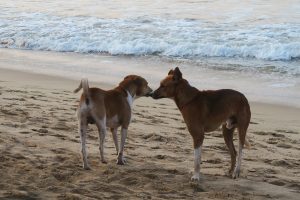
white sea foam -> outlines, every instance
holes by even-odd
[[[0,47],[19,48],[38,50],[64,51],[87,53],[93,52],[108,53],[114,55],[156,55],[192,59],[200,59],[203,57],[229,57],[252,58],[268,60],[283,60],[287,61],[300,58],[300,24],[251,25],[223,24],[215,24],[203,22],[199,20],[178,19],[144,18],[112,19],[104,19],[93,17],[65,17],[53,16],[40,13],[23,13],[15,18],[2,18],[0,22]]]

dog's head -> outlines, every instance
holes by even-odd
[[[139,76],[135,75],[129,75],[124,78],[124,79],[120,84],[120,85],[137,98],[143,96],[150,96],[153,90],[148,86],[148,82],[143,78]]]
[[[182,74],[177,66],[174,70],[172,69],[171,69],[166,77],[166,78],[163,79],[160,84],[160,87],[151,94],[152,98],[156,99],[165,98],[174,98],[175,94],[175,90],[178,83],[182,78]]]

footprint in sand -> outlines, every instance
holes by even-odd
[[[152,141],[167,142],[168,142],[168,138],[154,133],[153,133],[151,134],[150,134],[143,136],[144,139]]]
[[[212,164],[218,164],[222,163],[222,160],[219,158],[213,158],[215,159],[204,160],[203,162],[209,163]]]
[[[52,176],[53,176],[59,181],[65,181],[69,180],[72,176],[73,175],[72,171],[67,172],[63,172],[58,170],[54,170],[54,172],[52,172]]]
[[[185,127],[179,127],[176,129],[181,130],[185,130],[187,128]]]
[[[55,130],[70,130],[70,127],[66,125],[67,124],[63,121],[58,121],[55,125],[55,126],[50,127]]]
[[[11,101],[27,101],[23,98],[3,98],[3,99]]]
[[[28,131],[21,131],[18,133],[25,134],[30,134],[32,132]]]
[[[50,136],[56,137],[61,139],[62,140],[66,140],[66,136],[59,134],[50,134]]]
[[[53,148],[55,149],[51,149],[51,151],[57,154],[65,154],[66,153],[66,149],[62,148]]]
[[[167,123],[162,120],[158,119],[151,119],[151,124],[156,124],[160,123],[161,124],[169,124]]]
[[[28,92],[29,91],[21,90],[14,90],[8,89],[10,90],[6,90],[6,92],[11,93],[18,93],[27,94]]]
[[[195,182],[191,182],[190,184],[192,187],[194,192],[205,192],[205,191],[200,184]],[[226,198],[225,196],[224,200]]]
[[[43,136],[47,133],[48,133],[48,130],[43,128],[39,128],[41,129],[30,129],[33,131],[40,133],[40,134],[38,135]]]
[[[130,186],[135,185],[136,185],[140,182],[139,181],[137,178],[133,177],[128,177],[123,179],[122,178],[121,183],[123,183],[125,185],[132,185]]]
[[[270,162],[271,165],[276,166],[287,167],[291,167],[292,165],[289,161],[285,160],[274,160]]]
[[[155,174],[151,173],[148,173],[144,174],[145,177],[151,179],[157,179],[158,176]]]
[[[17,116],[18,114],[18,113],[13,111],[2,108],[1,109],[0,111],[4,114],[6,115]]]
[[[294,190],[299,192],[300,190],[300,184],[298,183],[289,183],[291,184],[287,185],[288,187],[294,189]]]
[[[213,132],[210,134],[212,137],[223,138],[223,134],[220,132]]]
[[[292,148],[292,146],[288,144],[281,142],[282,143],[278,143],[277,146],[278,147],[287,149]]]
[[[210,151],[211,149],[216,150],[226,151],[227,152],[228,151],[226,146],[224,145],[219,146],[217,145],[212,145],[208,147]]]
[[[281,133],[295,134],[299,134],[300,133],[295,131],[289,130],[279,130],[279,129],[274,131]]]
[[[4,196],[10,197],[7,199],[11,198],[12,199],[34,199],[32,198],[33,194],[29,194],[27,191],[19,190],[10,190],[6,192],[5,191]]]
[[[276,138],[269,138],[266,142],[269,144],[276,144],[280,141]]]
[[[278,179],[276,180],[269,181],[269,183],[275,185],[279,186],[283,186],[287,184],[281,180]]]
[[[166,159],[167,156],[165,155],[159,155],[161,154],[154,156],[156,158],[162,160],[162,159]]]
[[[276,170],[272,169],[268,168],[270,169],[264,169],[263,168],[264,174],[277,174],[278,172]]]
[[[256,131],[255,131],[251,133],[262,136],[271,135],[272,135],[272,132]]]
[[[270,134],[274,137],[284,138],[285,136],[283,134],[275,133]]]
[[[2,123],[0,124],[7,127],[16,128],[23,128],[23,125],[21,125],[14,123],[8,122],[4,122],[6,123]]]

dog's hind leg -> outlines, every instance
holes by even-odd
[[[112,132],[113,139],[115,146],[117,154],[118,154],[119,150],[118,139],[117,132],[118,128],[111,128],[111,132]]]
[[[234,171],[232,175],[232,178],[236,179],[235,178],[239,177],[240,173],[241,164],[242,158],[243,149],[245,142],[246,134],[250,119],[248,120],[249,119],[240,118],[240,120],[238,120],[238,126],[239,144],[239,148],[237,160],[237,163],[235,167]]]
[[[81,142],[81,150],[83,162],[83,168],[86,169],[90,169],[90,165],[89,167],[87,160],[86,142],[86,136],[87,124],[86,117],[80,117],[79,122],[79,131]]]
[[[243,148],[245,140],[245,138],[243,138],[243,136],[245,132],[244,130],[239,130],[239,142],[238,149],[239,147],[238,151],[237,162],[234,170],[232,175],[232,179],[233,177],[234,179],[239,177],[240,173],[241,162],[242,158]]]
[[[117,163],[119,165],[123,165],[127,162],[126,161],[124,157],[123,154],[125,143],[125,142],[127,135],[127,129],[123,127],[122,126],[121,132],[121,136],[120,149],[118,154]]]
[[[222,126],[222,130],[225,142],[229,150],[229,152],[231,156],[231,166],[229,172],[229,174],[232,174],[234,168],[236,163],[236,152],[233,142],[233,134],[235,129],[234,128],[230,129],[228,129],[226,124],[223,124]]]
[[[103,118],[99,120],[100,119],[94,120],[96,121],[96,125],[98,129],[99,137],[99,148],[101,160],[102,163],[107,163],[107,162],[104,156],[104,142],[106,134],[106,117],[103,117]]]

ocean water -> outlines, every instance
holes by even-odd
[[[266,81],[271,88],[290,88],[299,87],[300,67],[300,0],[248,0],[243,1],[233,0],[208,0],[204,1],[180,0],[133,0],[129,1],[123,0],[108,1],[94,0],[75,0],[71,1],[61,0],[44,1],[40,0],[0,0],[0,47],[5,48],[22,49],[38,51],[71,52],[96,56],[111,55],[117,57],[123,57],[163,61],[171,66],[181,65],[191,76],[197,80],[197,76],[193,76],[201,69],[231,72],[235,75],[239,73]],[[155,70],[165,70],[164,66]]]

